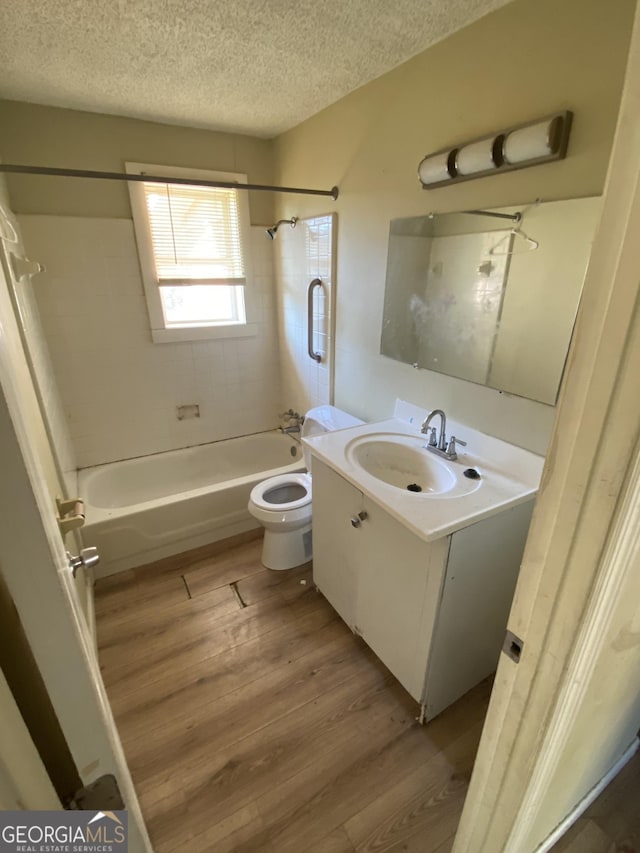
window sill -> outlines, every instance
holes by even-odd
[[[258,326],[254,323],[220,326],[210,326],[161,329],[151,329],[151,335],[154,343],[168,343],[175,342],[252,337],[258,334]]]

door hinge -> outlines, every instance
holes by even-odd
[[[58,497],[56,499],[57,511],[57,520],[63,539],[68,532],[83,526],[85,522],[85,514],[84,503],[80,498],[75,498],[68,500],[64,500]]]

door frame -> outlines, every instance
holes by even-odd
[[[55,444],[51,421],[43,393],[42,378],[39,374],[29,337],[43,335],[37,312],[33,312],[35,300],[31,273],[17,276],[11,262],[11,257],[26,258],[25,249],[17,220],[9,207],[7,190],[4,181],[0,185],[0,285],[5,284],[12,304],[23,353],[29,373],[51,460],[51,470],[55,473],[56,483],[49,482],[50,497],[66,499],[73,497],[69,492],[58,449]],[[93,587],[93,568],[76,579],[76,592],[82,599],[82,607],[97,652],[97,641]],[[79,552],[83,546],[80,530],[73,530],[68,536],[73,545],[68,544]],[[25,288],[29,289],[30,295],[24,294]],[[3,272],[5,281],[1,281]]]
[[[62,808],[57,795],[12,694],[3,672],[0,669],[0,717],[2,724],[0,731],[0,810],[54,810]]]
[[[525,642],[519,664],[502,654],[472,778],[453,849],[454,853],[521,853],[571,731],[580,704],[625,582],[631,577],[639,546],[640,467],[638,446],[640,418],[637,367],[640,362],[640,160],[640,13],[636,13],[621,106],[603,200],[602,216],[594,242],[546,464],[509,621],[509,629]],[[582,804],[576,802],[573,817],[577,819]]]
[[[87,626],[73,591],[73,580],[37,449],[33,441],[29,413],[34,411],[34,391],[9,295],[0,276],[0,512],[0,568],[81,779],[85,785],[106,774],[115,775],[129,814],[129,849],[134,853],[151,853],[151,846],[138,801],[115,725]]]

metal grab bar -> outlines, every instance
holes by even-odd
[[[313,318],[314,314],[313,309],[313,292],[316,287],[322,287],[322,282],[319,278],[315,278],[309,283],[307,298],[308,342],[308,354],[310,358],[318,363],[322,361],[322,357],[320,353],[314,352],[313,347]]]

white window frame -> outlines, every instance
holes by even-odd
[[[148,312],[152,339],[156,343],[256,336],[257,328],[250,246],[250,223],[247,190],[240,190],[237,197],[240,235],[245,271],[244,297],[246,322],[210,325],[166,326],[155,265],[149,220],[147,212],[143,186],[141,182],[133,181],[128,183],[135,233]],[[174,177],[228,182],[247,183],[247,174],[193,169],[189,168],[127,162],[125,168],[128,174],[146,174],[169,178]]]

